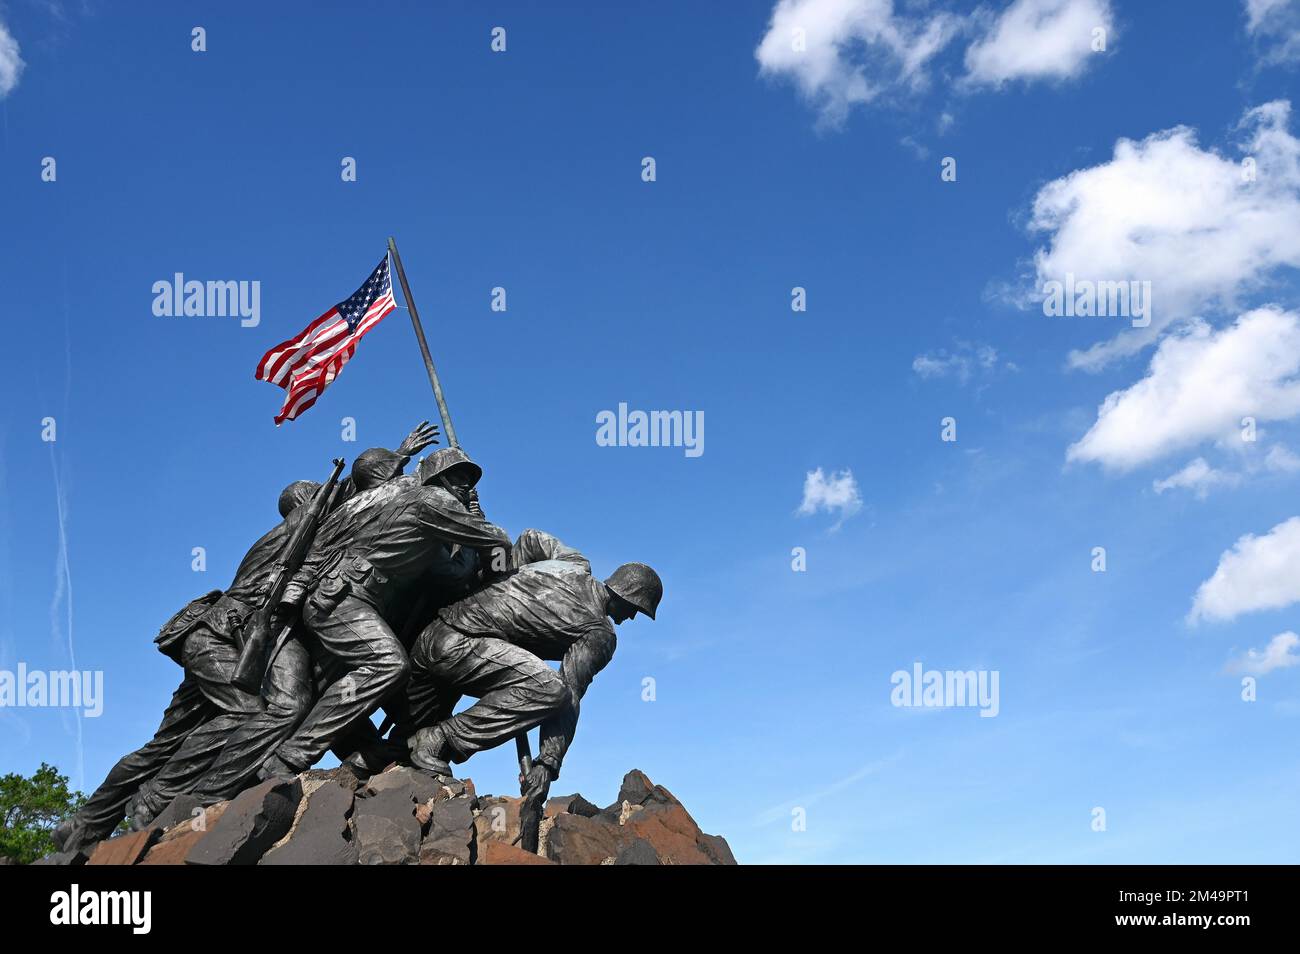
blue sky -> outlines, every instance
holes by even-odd
[[[484,511],[513,533],[539,526],[584,551],[601,574],[630,559],[654,564],[667,584],[659,620],[625,624],[616,657],[587,694],[577,741],[554,788],[610,803],[624,771],[638,766],[681,798],[705,830],[725,834],[742,862],[1300,862],[1298,630],[1300,413],[1300,120],[1289,114],[1300,50],[1296,4],[998,0],[981,5],[844,0],[631,6],[614,15],[573,4],[341,5],[35,3],[0,4],[0,297],[9,333],[0,416],[0,668],[103,670],[104,714],[0,707],[0,772],[56,763],[88,792],[119,756],[149,738],[181,671],[151,644],[158,627],[189,598],[226,583],[247,546],[273,523],[279,489],[437,416],[405,310],[386,317],[314,409],[276,429],[280,391],[252,378],[260,354],[356,289],[396,235],[463,445],[484,465]],[[1064,275],[1151,283],[1154,319],[1045,317],[1041,289]],[[192,279],[261,282],[261,320],[155,317],[151,287],[178,272]],[[1000,711],[894,707],[890,676],[919,662],[928,670],[997,671]],[[618,407],[704,412],[705,449],[598,446],[595,416]],[[513,752],[506,746],[463,767],[483,792],[514,787]],[[207,572],[192,571],[192,547],[206,548]],[[956,418],[957,441],[941,441],[942,418]],[[507,312],[489,308],[495,286],[507,290]],[[341,180],[342,158],[356,158],[357,181]],[[356,419],[356,443],[341,440],[343,417]]]

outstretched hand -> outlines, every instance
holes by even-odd
[[[403,441],[397,450],[401,456],[411,457],[433,444],[437,444],[440,433],[438,425],[432,425],[427,421],[421,421]]]

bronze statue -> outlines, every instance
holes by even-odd
[[[229,792],[248,780],[267,753],[293,730],[310,708],[314,692],[309,654],[297,639],[288,639],[271,659],[260,692],[243,690],[231,682],[239,660],[240,628],[260,607],[263,593],[290,538],[308,514],[306,505],[321,485],[300,479],[284,489],[277,502],[282,521],[255,542],[239,565],[229,588],[194,599],[163,626],[155,641],[160,650],[183,666],[185,674],[151,742],[120,759],[78,813],[58,827],[53,835],[60,850],[70,850],[108,837],[124,816],[130,815],[133,827],[143,827],[177,795],[194,790],[207,775],[211,791]],[[354,493],[355,487],[398,474],[410,456],[437,442],[438,428],[422,421],[394,452],[382,451],[384,466],[379,472],[363,469],[344,482],[344,493]]]
[[[423,577],[439,562],[451,563],[453,545],[485,551],[509,547],[507,534],[468,508],[443,485],[453,480],[432,456],[422,461],[415,477],[398,477],[345,503],[321,527],[307,559],[285,595],[285,617],[300,605],[303,627],[317,641],[331,669],[331,682],[294,733],[267,758],[258,773],[263,778],[293,776],[310,767],[328,750],[340,734],[371,713],[408,679],[409,656],[390,623]],[[466,457],[459,470],[479,471]]]
[[[510,552],[513,573],[439,612],[437,620],[421,633],[412,650],[412,676],[408,694],[413,723],[407,728],[412,762],[435,775],[450,775],[449,761],[460,762],[540,725],[540,749],[523,784],[524,812],[536,818],[576,733],[580,701],[596,674],[609,663],[617,646],[614,627],[641,612],[653,619],[664,589],[656,571],[641,563],[622,564],[603,584],[594,578],[587,558],[547,533],[527,529]],[[479,698],[472,707],[452,716],[457,699],[466,694]],[[536,851],[536,826],[525,826],[524,848]],[[544,660],[561,661],[558,674]]]

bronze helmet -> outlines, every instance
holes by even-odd
[[[657,573],[648,565],[641,563],[626,563],[617,568],[611,576],[605,581],[605,585],[616,595],[653,620],[658,606],[663,594],[663,584]]]

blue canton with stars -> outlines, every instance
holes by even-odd
[[[354,332],[359,323],[376,300],[391,292],[388,257],[386,255],[363,285],[350,297],[336,306],[340,316],[345,320],[349,333]]]

